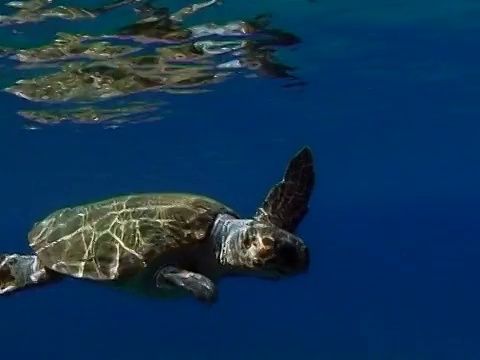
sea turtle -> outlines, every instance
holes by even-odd
[[[111,284],[143,293],[154,293],[156,297],[165,298],[189,296],[208,304],[216,303],[218,280],[228,276],[252,276],[268,279],[280,279],[304,273],[309,269],[309,251],[303,240],[293,234],[306,213],[314,184],[313,157],[310,148],[304,146],[290,161],[282,180],[273,186],[252,218],[243,218],[227,205],[205,196],[181,193],[159,193],[122,196],[94,203],[57,210],[33,226],[28,235],[30,247],[34,250],[34,255],[0,254],[0,294],[10,294],[20,289],[41,284],[51,284],[67,276]]]

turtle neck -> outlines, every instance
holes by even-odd
[[[250,219],[239,219],[227,214],[219,214],[215,220],[211,233],[211,237],[215,244],[218,259],[220,264],[234,266],[240,254],[240,241],[242,237],[252,220]]]

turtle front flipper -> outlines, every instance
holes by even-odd
[[[200,301],[209,304],[213,304],[217,299],[217,288],[213,281],[204,275],[177,268],[172,266],[168,266],[159,270],[156,274],[156,286],[161,289],[169,288],[173,286],[184,290]]]
[[[310,148],[304,147],[292,158],[288,165],[282,181],[274,185],[267,195],[261,206],[256,212],[254,218],[259,221],[271,223],[289,232],[294,232],[297,227],[300,223],[308,210],[308,204],[313,190],[315,179],[313,157]]]
[[[54,273],[43,266],[36,255],[4,254],[0,254],[0,295],[4,295],[33,285],[45,284],[51,282],[59,277],[56,273]]]

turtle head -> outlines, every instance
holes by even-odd
[[[309,249],[302,240],[294,234],[307,212],[315,180],[312,152],[310,148],[304,147],[290,160],[282,180],[275,184],[268,193],[252,219],[237,219],[228,215],[220,215],[217,219],[213,234],[216,243],[219,262],[234,270],[239,270],[243,273],[251,272],[255,276],[273,279],[277,279],[306,272],[309,267]]]
[[[309,249],[301,238],[272,224],[264,222],[252,221],[246,228],[242,235],[238,239],[240,248],[241,260],[243,266],[251,269],[256,276],[269,279],[278,279],[303,273],[307,271],[309,267]]]
[[[247,274],[266,279],[279,279],[303,273],[309,269],[309,251],[306,245],[299,237],[272,224],[249,219],[236,219],[223,214],[217,218],[214,228],[213,235],[217,244],[219,263],[236,273]]]

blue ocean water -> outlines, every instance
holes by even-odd
[[[29,252],[26,236],[32,224],[58,208],[127,193],[157,191],[185,191],[202,193],[222,200],[247,216],[253,213],[267,191],[282,175],[287,161],[301,147],[308,144],[314,152],[317,180],[310,211],[298,231],[311,248],[312,265],[309,275],[274,283],[252,278],[238,278],[222,281],[219,302],[208,309],[190,299],[160,302],[75,280],[38,288],[0,299],[2,359],[127,359],[142,357],[165,359],[289,359],[296,357],[319,359],[433,359],[479,359],[480,316],[477,283],[480,229],[477,224],[480,176],[478,135],[479,129],[478,16],[480,5],[471,1],[342,1],[264,1],[249,5],[233,0],[193,16],[191,24],[228,21],[270,13],[272,26],[296,34],[303,42],[279,49],[276,56],[293,69],[300,85],[288,87],[289,81],[240,70],[229,79],[211,86],[209,93],[181,94],[153,91],[115,97],[112,107],[122,107],[139,100],[155,107],[155,121],[135,122],[142,114],[130,115],[120,126],[66,121],[55,124],[42,124],[23,116],[18,112],[81,106],[68,102],[59,104],[25,99],[6,91],[0,93],[3,115],[1,123],[2,252]],[[93,20],[49,20],[39,23],[14,24],[0,29],[4,47],[17,49],[49,44],[58,32],[103,34],[134,17],[125,6]],[[58,69],[19,69],[16,61],[6,56],[1,61],[1,88],[11,87],[15,81]],[[176,9],[190,3],[186,1],[165,1],[165,5]],[[94,6],[98,1],[83,1],[80,6]],[[8,6],[1,6],[1,13],[13,12]],[[54,0],[54,4],[68,5],[74,3]],[[102,109],[108,101],[95,104]]]

